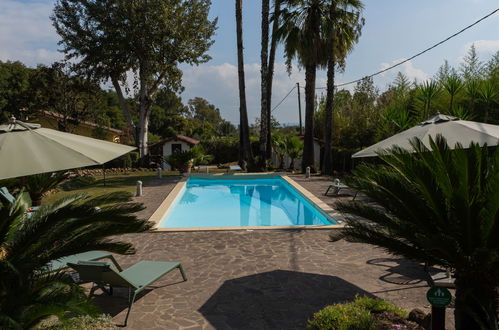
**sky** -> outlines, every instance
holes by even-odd
[[[401,60],[409,57],[458,31],[499,7],[499,0],[364,0],[363,16],[366,22],[359,42],[347,59],[345,72],[337,75],[337,83],[351,81],[375,72]],[[208,62],[194,67],[182,65],[184,90],[181,96],[185,104],[192,97],[203,97],[220,109],[222,116],[236,124],[239,119],[239,110],[234,0],[212,0],[211,17],[218,17],[218,28],[214,37],[215,43],[208,52],[212,59]],[[54,4],[54,0],[0,0],[0,61],[18,60],[30,66],[49,64],[64,57],[57,44],[59,38],[49,19]],[[487,61],[499,48],[499,12],[435,49],[393,70],[375,77],[374,82],[381,91],[385,89],[400,70],[412,80],[423,81],[432,77],[445,60],[457,67],[470,46],[474,44],[482,61]],[[250,124],[254,122],[260,111],[260,22],[261,0],[244,0],[243,5],[243,29],[247,101]],[[304,71],[295,66],[291,75],[287,74],[280,46],[276,59],[276,71],[274,76],[272,105],[277,105],[298,82],[304,87]],[[279,122],[285,124],[299,122],[296,88],[273,113]],[[325,86],[326,76],[325,71],[318,71],[317,87]]]

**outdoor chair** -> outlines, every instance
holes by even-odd
[[[334,179],[333,182],[333,184],[329,185],[324,195],[327,196],[330,190],[333,189],[333,193],[334,195],[338,195],[341,189],[347,189],[349,188],[347,185],[341,184],[339,179]],[[356,191],[354,195],[353,199],[354,201],[357,196],[358,192]]]
[[[10,204],[14,204],[16,200],[16,199],[9,191],[6,187],[1,187],[0,190],[0,199],[2,199],[8,203]],[[39,206],[32,206],[28,208],[27,212],[33,212],[39,209]]]
[[[177,262],[167,262],[144,260],[124,270],[119,270],[113,265],[105,262],[89,261],[80,261],[76,263],[68,263],[68,266],[77,271],[79,275],[80,280],[84,282],[92,282],[95,284],[90,291],[90,296],[94,294],[95,289],[99,288],[107,294],[112,295],[112,287],[125,287],[129,289],[128,300],[129,305],[123,326],[126,326],[131,308],[138,294],[151,284],[171,271],[178,268],[185,282],[187,279],[181,264]],[[109,289],[105,288],[108,284]]]
[[[227,168],[227,173],[233,172],[242,171],[242,168],[238,165],[230,165],[228,169]]]
[[[80,261],[96,261],[104,259],[110,259],[115,266],[120,272],[122,269],[113,256],[113,255],[108,252],[104,251],[89,251],[85,252],[76,254],[68,256],[49,262],[46,266],[47,272],[52,272],[59,271],[64,269],[69,268],[68,263],[77,263]]]

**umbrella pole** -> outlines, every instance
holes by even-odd
[[[105,169],[105,165],[102,166],[103,172],[103,182],[104,186],[106,186],[106,182]]]

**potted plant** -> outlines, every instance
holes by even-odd
[[[177,151],[170,155],[163,158],[173,169],[178,170],[181,174],[186,173],[190,173],[193,163],[195,157],[194,153],[190,150],[186,150],[182,151]]]

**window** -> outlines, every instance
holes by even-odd
[[[172,150],[172,154],[177,152],[181,152],[182,151],[182,147],[181,144],[172,144],[171,146]]]

